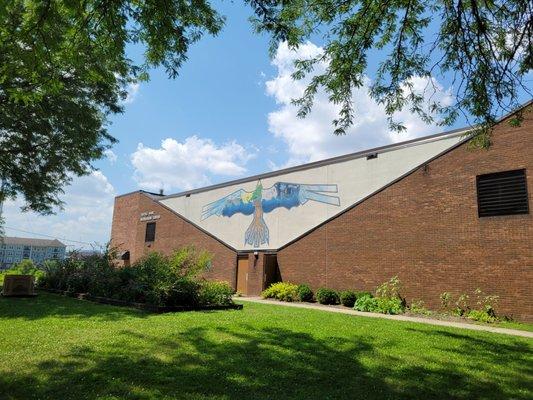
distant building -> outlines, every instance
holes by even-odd
[[[17,237],[5,237],[0,239],[0,269],[8,269],[14,264],[18,263],[24,259],[31,259],[36,265],[40,264],[49,259],[56,259],[61,260],[65,258],[66,250],[66,245],[56,239],[53,240],[45,239],[23,238]]]

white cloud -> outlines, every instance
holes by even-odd
[[[94,171],[89,175],[75,178],[70,186],[65,188],[65,194],[61,197],[65,204],[64,209],[58,211],[56,215],[48,216],[42,216],[32,212],[22,213],[19,207],[24,203],[19,199],[6,201],[4,205],[5,231],[6,236],[16,236],[46,238],[42,236],[30,234],[10,229],[14,228],[25,231],[78,241],[92,243],[96,242],[103,245],[110,239],[110,233],[114,199],[116,193],[106,176],[99,171]],[[74,246],[75,248],[90,247],[90,245],[64,241],[65,243]]]
[[[116,162],[118,158],[116,154],[110,149],[106,149],[104,152],[104,156],[108,159],[109,163],[112,165]]]
[[[218,145],[209,139],[200,138],[195,135],[187,138],[182,142],[169,138],[163,140],[160,148],[152,148],[139,144],[136,151],[131,155],[131,161],[135,169],[134,178],[140,187],[150,190],[156,191],[162,188],[167,192],[178,189],[186,190],[211,184],[211,177],[215,175],[224,176],[242,176],[246,171],[245,165],[254,155],[254,151],[245,148],[234,141],[222,145]]]
[[[130,104],[134,102],[136,98],[140,88],[140,84],[138,83],[129,83],[127,87],[127,95],[123,102],[126,104]]]
[[[295,51],[290,50],[285,42],[280,44],[272,63],[277,69],[277,75],[266,83],[266,93],[274,98],[279,107],[268,115],[269,131],[286,144],[289,158],[284,166],[294,165],[387,144],[436,133],[442,129],[436,126],[428,126],[418,117],[405,110],[395,115],[396,120],[403,122],[407,129],[401,133],[389,131],[385,109],[369,97],[368,88],[371,82],[368,78],[364,87],[356,89],[353,95],[353,103],[356,114],[354,123],[345,136],[337,136],[333,134],[332,120],[336,118],[340,107],[329,102],[326,93],[319,91],[316,95],[312,111],[305,119],[297,118],[297,107],[291,104],[291,100],[301,97],[309,81],[309,77],[300,81],[293,80],[291,75],[294,71],[294,63],[295,59],[308,58],[320,54],[322,49],[312,43],[308,42]],[[427,78],[414,78],[413,83],[415,90],[422,92],[427,91],[428,96],[433,90]],[[432,82],[439,90],[436,95],[444,103],[450,103],[453,99],[449,90],[445,90],[434,78]],[[316,73],[324,71],[326,64],[317,65]],[[273,168],[280,167],[272,163]]]

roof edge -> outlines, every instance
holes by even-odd
[[[183,220],[202,232],[230,250],[238,253],[238,250],[215,235],[206,230],[176,211],[164,204],[159,201],[159,199],[156,199],[145,193],[140,194],[144,195],[161,207]]]
[[[477,125],[450,130],[435,134],[377,147],[333,157],[322,160],[312,162],[268,172],[249,176],[199,188],[168,195],[163,195],[142,190],[138,190],[114,197],[117,198],[133,194],[139,192],[152,196],[157,201],[186,196],[209,191],[235,185],[278,176],[291,173],[338,163],[364,157],[372,153],[387,152],[428,142],[436,141],[449,137],[457,136],[461,135],[468,136],[468,133],[476,129]],[[497,125],[516,113],[533,104],[533,98],[514,110],[504,115],[497,120],[494,125]]]
[[[234,185],[273,177],[290,173],[311,169],[364,157],[377,152],[383,153],[428,142],[436,141],[449,137],[462,135],[467,133],[473,128],[460,128],[449,131],[426,136],[409,140],[346,154],[308,163],[255,175],[224,182],[200,188],[177,193],[160,197],[158,201],[195,194]]]
[[[161,198],[166,197],[159,194],[160,193],[155,193],[143,190],[136,190],[123,194],[122,194],[115,196],[115,199],[131,195],[136,194],[143,194],[148,196],[152,198]]]

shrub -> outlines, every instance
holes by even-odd
[[[77,292],[86,292],[92,295],[113,298],[133,302],[139,302],[162,306],[188,306],[195,305],[205,302],[211,304],[227,303],[233,292],[230,288],[219,283],[210,285],[200,279],[200,273],[206,270],[211,260],[211,256],[207,253],[202,251],[198,252],[192,247],[186,247],[175,251],[169,256],[154,252],[148,254],[129,267],[117,268],[113,261],[112,251],[108,250],[103,256],[91,257],[84,260],[70,260],[48,262],[44,264],[45,276],[42,282],[42,287]]]
[[[200,285],[199,300],[200,304],[205,305],[228,305],[233,303],[232,297],[234,293],[233,288],[226,282],[221,282],[205,281]]]
[[[448,292],[444,292],[440,294],[441,307],[443,310],[447,310],[449,308],[451,301],[451,294]]]
[[[489,314],[486,310],[473,310],[468,313],[468,318],[476,321],[488,323],[493,323],[497,321],[497,318],[493,315]]]
[[[355,303],[354,309],[367,312],[376,312],[388,314],[398,314],[404,312],[405,308],[404,302],[400,295],[401,281],[395,276],[388,281],[380,285],[376,290],[377,297],[373,297],[368,293],[358,297]]]
[[[466,309],[464,314],[470,319],[482,322],[488,323],[492,323],[497,321],[498,319],[495,312],[495,307],[499,299],[499,296],[490,295],[486,295],[481,291],[482,290],[478,288],[473,292],[476,297],[476,308],[472,310]]]
[[[466,294],[461,294],[458,298],[455,303],[455,306],[452,312],[456,315],[459,316],[467,316],[470,310],[469,301],[469,296]]]
[[[36,267],[32,260],[25,259],[20,262],[14,265],[9,269],[1,273],[0,274],[0,286],[4,285],[3,284],[5,274],[6,275],[30,275],[34,276],[36,284],[38,284],[40,280],[44,277],[45,273],[40,269]]]
[[[366,312],[377,312],[378,308],[377,299],[373,297],[370,295],[364,295],[362,296],[357,298],[354,307],[355,310]]]
[[[401,298],[400,293],[401,283],[398,277],[394,276],[388,281],[380,285],[376,290],[376,297],[387,298]]]
[[[392,298],[384,297],[380,297],[375,299],[377,302],[376,304],[377,306],[375,311],[385,314],[399,314],[404,312],[404,307],[403,303],[401,299],[397,297]]]
[[[165,290],[161,291],[162,296],[159,305],[172,306],[195,306],[200,304],[200,298],[199,294],[200,290],[200,284],[194,280],[184,279],[177,279],[169,285],[165,284]]]
[[[325,288],[321,288],[317,290],[316,295],[317,300],[320,304],[331,305],[335,304],[339,304],[339,296],[337,292],[331,289]]]
[[[425,315],[429,315],[432,313],[425,306],[423,301],[421,300],[413,300],[410,305],[409,307],[409,311],[415,314]]]
[[[374,297],[372,293],[367,291],[359,291],[361,292],[356,292],[356,298],[358,298],[366,296],[370,297]]]
[[[498,320],[496,316],[495,308],[499,298],[498,296],[484,294],[478,287],[473,293],[476,300],[474,308],[471,305],[470,296],[464,293],[459,295],[453,306],[451,309],[451,313],[457,316],[460,316],[483,322],[494,322]],[[444,309],[449,310],[452,302],[452,297],[448,292],[444,292],[441,296],[441,302]]]
[[[298,295],[299,300],[303,302],[312,302],[313,300],[313,293],[309,285],[305,284],[300,284],[297,289]]]
[[[298,300],[298,285],[287,282],[278,282],[273,284],[268,288],[262,292],[261,296],[264,298],[273,298],[282,301],[292,302]]]
[[[354,305],[357,299],[357,295],[355,291],[347,290],[339,292],[339,296],[341,304],[347,307],[353,308]]]
[[[476,310],[482,311],[490,317],[496,318],[495,308],[499,300],[499,296],[493,295],[485,295],[478,287],[474,292],[476,299]]]

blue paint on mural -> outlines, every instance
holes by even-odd
[[[250,192],[240,189],[220,199],[203,206],[201,218],[203,220],[214,215],[230,217],[237,213],[245,215],[253,215],[253,219],[245,234],[245,243],[255,247],[269,243],[269,230],[263,218],[263,213],[269,213],[278,208],[290,209],[304,204],[309,200],[336,206],[341,206],[339,197],[323,193],[338,193],[337,185],[294,184],[294,183],[278,182],[265,190],[259,180],[254,191]]]

